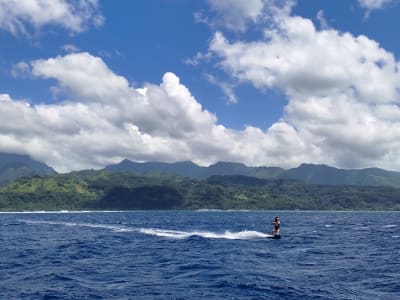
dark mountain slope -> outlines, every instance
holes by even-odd
[[[346,185],[369,186],[387,186],[400,187],[400,173],[398,172],[388,171],[376,168],[359,169],[349,170],[339,169],[325,165],[303,164],[297,168],[290,169],[284,172],[280,177],[286,179],[293,179],[302,181],[311,184],[334,185]]]
[[[56,173],[52,168],[41,162],[36,161],[32,159],[27,155],[23,155],[4,153],[0,153],[0,185],[4,185],[9,183],[13,181],[18,178],[31,176],[35,175],[39,175],[39,176],[55,174]]]

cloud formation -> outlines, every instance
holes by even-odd
[[[242,130],[234,130],[219,124],[216,115],[204,109],[176,74],[167,71],[159,84],[147,83],[139,88],[132,86],[127,79],[111,70],[100,57],[78,52],[46,59],[17,63],[11,71],[14,78],[31,77],[55,80],[56,85],[51,88],[65,98],[61,102],[52,104],[31,104],[25,100],[13,99],[9,94],[0,94],[0,151],[28,154],[55,167],[59,172],[87,168],[99,168],[126,158],[137,161],[178,161],[189,160],[206,165],[220,160],[241,162],[251,165],[294,167],[304,162],[323,163],[346,168],[376,166],[400,171],[400,64],[392,54],[384,49],[376,42],[363,35],[356,36],[323,26],[324,17],[320,13],[321,29],[317,29],[311,20],[291,15],[292,1],[261,0],[252,2],[243,9],[243,1],[217,1],[209,0],[209,4],[222,21],[221,26],[233,30],[245,30],[249,23],[263,24],[264,38],[253,41],[231,41],[221,32],[216,32],[209,45],[209,52],[196,55],[190,63],[195,65],[202,61],[217,61],[218,66],[232,77],[234,84],[249,83],[259,90],[281,89],[289,99],[282,118],[265,131],[249,125]],[[36,29],[49,24],[56,24],[73,33],[81,32],[96,18],[97,0],[68,1],[54,0],[8,1],[0,0],[0,17],[6,12],[13,16],[13,22],[0,18],[0,27],[15,34],[29,32],[29,25]],[[212,75],[209,80],[220,86],[232,103],[237,101],[232,84],[219,82]],[[56,9],[46,16],[34,8],[26,14],[28,4],[44,9]],[[16,7],[8,6],[15,1]]]
[[[199,13],[195,14],[195,19],[199,22],[206,23],[216,28],[223,28],[232,31],[241,32],[245,32],[250,25],[269,24],[271,18],[275,18],[280,16],[289,14],[292,8],[295,4],[295,0],[249,0],[245,1],[239,0],[206,0],[210,9],[215,14],[210,17],[206,17]]]
[[[217,86],[221,89],[225,96],[228,104],[236,104],[238,101],[237,97],[234,90],[234,85],[226,82],[223,82],[211,74],[207,74],[207,80],[211,83]]]
[[[370,11],[383,8],[386,5],[392,2],[395,2],[392,0],[358,0],[359,5],[364,8]]]
[[[239,0],[207,0],[208,3],[212,11],[216,12],[216,17],[213,22],[217,25],[222,25],[228,29],[233,30],[244,31],[248,23],[251,22],[255,23],[262,13],[264,5],[264,0],[249,0],[245,1]]]
[[[240,41],[231,42],[220,32],[216,33],[209,46],[210,51],[220,59],[219,66],[239,82],[249,82],[261,90],[278,88],[284,91],[289,100],[283,119],[278,123],[292,129],[292,137],[298,139],[300,144],[307,145],[303,148],[311,151],[303,154],[305,161],[326,163],[342,167],[357,167],[378,166],[390,169],[400,169],[400,111],[399,107],[400,97],[400,82],[399,63],[392,54],[380,47],[378,43],[363,35],[355,36],[349,33],[342,33],[332,29],[317,30],[310,19],[283,14],[275,20],[275,25],[266,29],[264,39],[251,42]],[[298,149],[286,149],[288,157],[293,157],[293,152]]]
[[[0,0],[0,28],[7,31],[15,35],[21,34],[25,35],[29,35],[31,31],[36,31],[47,25],[55,25],[63,28],[69,32],[75,34],[86,30],[89,25],[100,26],[103,24],[104,20],[98,10],[98,0],[81,0],[77,1],[57,0]]]
[[[31,105],[25,101],[16,100],[5,94],[0,95],[0,118],[5,121],[0,123],[0,151],[24,153],[48,163],[59,171],[66,171],[87,168],[99,168],[110,163],[115,163],[124,158],[140,161],[175,161],[192,160],[200,164],[208,164],[221,160],[244,162],[251,165],[275,163],[287,166],[302,159],[304,145],[297,138],[293,129],[283,123],[274,125],[267,133],[257,128],[247,127],[241,131],[233,130],[218,124],[216,116],[204,109],[174,73],[166,73],[159,85],[149,83],[140,88],[133,88],[125,78],[112,72],[101,58],[93,56],[88,53],[74,53],[44,60],[37,60],[30,63],[32,75],[43,79],[52,78],[57,80],[57,89],[62,89],[70,97],[59,104],[41,104]],[[284,148],[297,149],[296,154],[300,157],[287,157]]]

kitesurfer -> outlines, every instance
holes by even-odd
[[[273,228],[272,233],[275,237],[276,236],[280,235],[280,222],[279,217],[275,217],[273,224]]]

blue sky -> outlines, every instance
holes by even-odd
[[[400,6],[398,1],[380,0],[331,1],[321,0],[288,1],[266,0],[206,0],[202,1],[174,0],[123,1],[71,0],[0,0],[0,151],[27,154],[52,166],[62,172],[87,168],[99,168],[126,158],[137,161],[164,161],[169,162],[191,160],[204,166],[220,161],[232,161],[257,166],[295,167],[302,163],[321,163],[343,168],[378,167],[400,171],[400,107],[399,41],[396,31],[400,24]]]

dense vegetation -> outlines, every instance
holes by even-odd
[[[279,180],[253,178],[245,176],[213,176],[205,180],[193,179],[186,177],[167,175],[152,173],[139,175],[131,172],[89,171],[68,173],[42,177],[38,176],[22,178],[0,189],[0,211],[29,210],[126,210],[149,209],[269,209],[336,210],[400,210],[400,189],[389,187],[330,186],[306,184],[295,180],[277,179]]]

